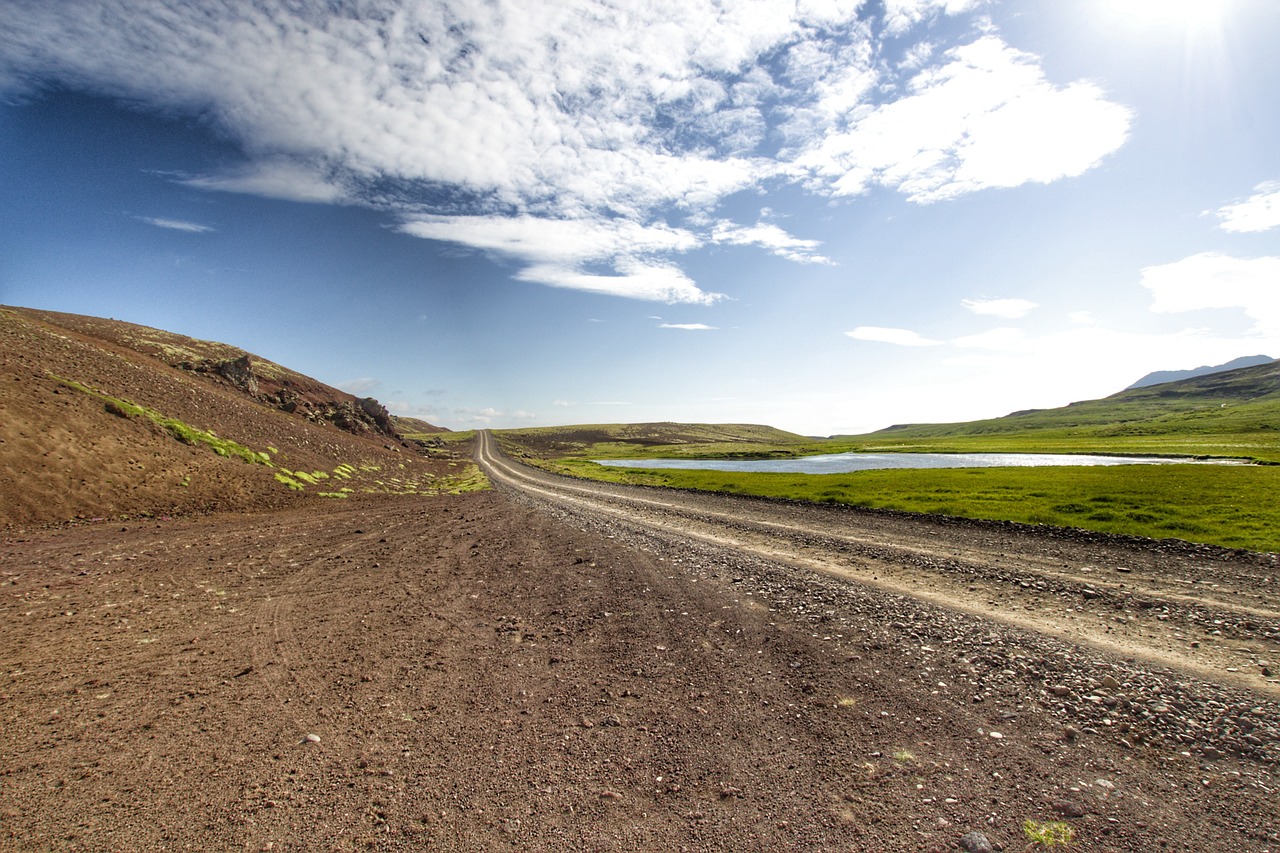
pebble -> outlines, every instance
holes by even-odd
[[[321,739],[319,735],[314,733],[307,733],[304,737],[302,741],[304,743],[319,743]]]

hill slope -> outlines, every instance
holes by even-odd
[[[427,460],[396,435],[388,413],[375,399],[360,399],[237,348],[118,321],[0,306],[0,526],[43,524],[90,518],[273,508],[326,495],[351,496],[389,492],[429,492],[453,486],[462,469],[443,459]]]
[[[895,434],[920,436],[1007,433],[1035,430],[1089,427],[1112,429],[1154,429],[1197,416],[1210,422],[1215,430],[1230,429],[1253,425],[1280,410],[1280,361],[1262,365],[1212,374],[1174,382],[1126,390],[1102,399],[1077,402],[1055,409],[1021,411],[999,418],[961,423],[896,425],[873,434]]]

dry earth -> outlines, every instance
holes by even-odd
[[[0,848],[18,850],[959,850],[1027,848],[1023,821],[1066,820],[1078,851],[1280,851],[1275,688],[1260,668],[1276,664],[1275,557],[1051,536],[1024,530],[864,513],[834,514],[743,500],[646,509],[505,466],[482,439],[481,453],[498,489],[461,496],[380,498],[263,513],[89,523],[7,534],[0,557]],[[1026,603],[1074,613],[1078,635],[1027,619]],[[1229,649],[1200,658],[1173,645],[1195,631]],[[1117,617],[1150,626],[1107,639]],[[671,495],[644,491],[638,500],[674,505]],[[1174,583],[1193,570],[1205,589]]]

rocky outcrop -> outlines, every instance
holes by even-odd
[[[180,362],[173,366],[225,383],[260,402],[290,414],[295,414],[317,423],[326,422],[355,435],[376,434],[399,440],[389,412],[378,400],[371,398],[339,400],[333,398],[341,392],[317,382],[311,385],[300,383],[286,377],[274,377],[264,370],[261,374],[255,370],[254,359],[249,353],[236,358],[218,361],[207,359]]]

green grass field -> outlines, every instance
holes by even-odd
[[[1170,538],[1258,551],[1280,551],[1280,466],[1149,465],[1145,466],[881,470],[817,475],[604,467],[584,460],[561,460],[542,464],[550,469],[580,477],[616,482],[958,516],[1060,526],[1155,538]]]
[[[1276,363],[1124,392],[1105,399],[971,423],[907,425],[864,435],[814,439],[759,426],[659,424],[579,426],[498,432],[497,438],[507,454],[554,471],[591,479],[1069,527],[1155,538],[1168,538],[1268,552],[1280,549],[1280,364]],[[708,458],[772,458],[852,451],[875,452],[993,452],[1076,453],[1249,460],[1261,464],[888,470],[823,475],[775,474],[604,467],[590,459]]]

